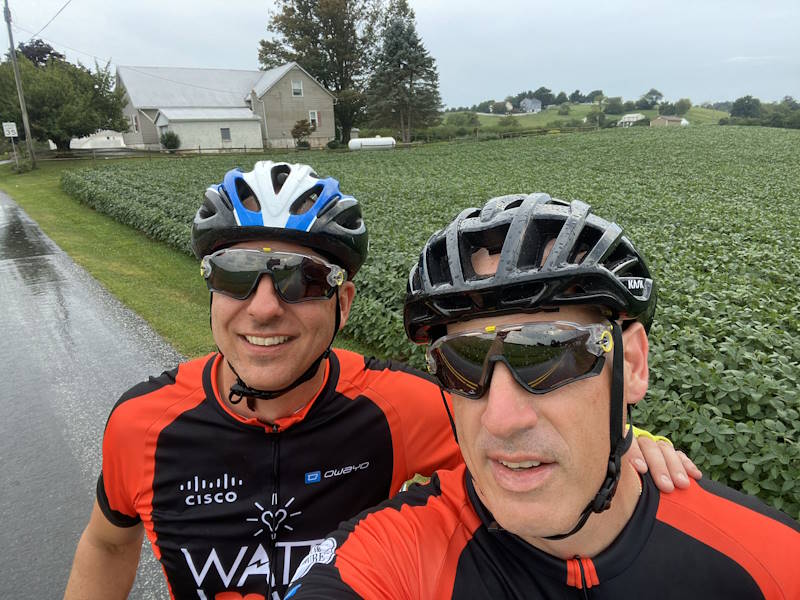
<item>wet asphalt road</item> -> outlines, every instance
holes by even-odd
[[[5,193],[0,192],[0,362],[4,366],[0,382],[0,459],[0,512],[3,522],[0,532],[0,598],[41,599],[62,598],[76,544],[90,514],[100,463],[100,443],[107,415],[120,394],[132,385],[177,364],[181,356],[153,332],[143,320],[124,307],[82,269],[74,264]],[[157,599],[168,598],[160,569],[146,541],[139,571],[130,599]]]

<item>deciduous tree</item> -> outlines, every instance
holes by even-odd
[[[555,100],[555,96],[552,94],[551,90],[543,86],[542,86],[532,93],[533,97],[540,100],[543,108],[549,105],[554,104]]]
[[[624,113],[624,109],[621,97],[612,97],[607,99],[607,102],[604,111],[607,114],[612,114],[616,115]]]
[[[741,97],[734,101],[730,111],[731,117],[747,117],[756,118],[761,117],[762,109],[760,100],[749,95]]]
[[[40,39],[33,39],[26,43],[18,43],[18,51],[29,60],[37,67],[45,65],[49,59],[61,60],[65,60],[65,55],[56,51],[51,45]]]
[[[109,65],[103,68],[96,65],[94,72],[81,65],[76,65],[63,60],[48,60],[39,67],[23,56],[19,54],[18,63],[25,93],[32,138],[42,141],[52,140],[59,149],[68,149],[71,138],[90,135],[101,129],[127,131],[128,123],[121,112],[124,105],[122,89],[114,89],[114,78],[111,74]],[[2,120],[20,122],[21,117],[11,63],[9,59],[0,65],[0,113]]]
[[[585,101],[585,97],[581,94],[580,90],[577,89],[569,95],[569,101],[578,104],[576,103],[581,103]]]
[[[683,116],[691,109],[692,105],[691,100],[687,98],[682,98],[675,102],[675,114],[679,116]]]
[[[334,110],[337,123],[341,130],[342,142],[348,142],[352,128],[364,114],[364,87],[369,75],[370,63],[375,51],[376,34],[381,14],[380,5],[373,0],[277,0],[275,9],[270,18],[268,29],[273,35],[273,39],[260,41],[258,55],[261,67],[267,69],[292,61],[297,62],[337,97]]]

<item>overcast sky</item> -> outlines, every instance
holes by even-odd
[[[688,96],[694,103],[731,99],[750,94],[770,102],[789,94],[800,100],[800,0],[674,0],[668,3],[615,0],[609,2],[541,0],[409,0],[416,13],[419,33],[438,65],[441,96],[447,106],[471,105],[485,99],[498,99],[544,85],[555,91],[602,89],[606,95],[635,99],[654,86],[670,100]],[[258,41],[265,37],[271,1],[235,0],[216,1],[180,0],[74,0],[38,35],[72,60],[91,65],[96,57],[113,65],[208,67],[256,70]],[[10,0],[15,44],[30,39],[64,6],[67,0]],[[0,41],[9,46],[5,26]]]

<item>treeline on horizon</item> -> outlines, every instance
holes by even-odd
[[[540,101],[543,109],[551,105],[561,106],[568,104],[588,104],[597,103],[598,111],[606,115],[619,115],[637,110],[648,110],[657,109],[659,115],[672,116],[684,116],[693,105],[688,97],[672,102],[665,101],[662,93],[653,87],[636,100],[623,100],[622,96],[606,97],[601,89],[593,90],[584,95],[578,88],[568,95],[563,91],[556,94],[546,87],[542,86],[536,90],[523,91],[499,101],[492,99],[486,100],[468,107],[449,107],[444,112],[488,113],[505,115],[526,114],[521,102],[527,98],[534,98]],[[729,113],[730,117],[720,119],[719,125],[756,125],[787,128],[800,128],[800,104],[790,95],[784,96],[781,101],[772,103],[762,102],[756,97],[748,95],[732,101],[704,102],[699,106]]]

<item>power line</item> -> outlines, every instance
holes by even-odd
[[[37,36],[65,9],[73,0],[68,0],[55,14],[41,29],[31,36],[32,37],[28,40],[29,42]]]
[[[60,47],[66,48],[73,51],[86,56],[93,58],[97,61],[102,62],[105,60],[110,61],[110,59],[103,59],[92,54],[77,49],[51,39],[42,37],[42,40],[50,43]],[[33,33],[31,31],[13,22],[12,27],[15,29],[29,34]],[[30,39],[33,39],[33,35]]]
[[[239,92],[223,89],[213,88],[176,80],[138,69],[127,65],[126,68],[143,75],[183,86],[215,92],[230,94],[238,97]],[[48,38],[42,38],[42,40],[60,47],[66,48],[92,58],[99,62],[106,60],[89,53],[85,52]],[[31,33],[29,30],[15,23],[11,26],[20,31],[27,33]]]

